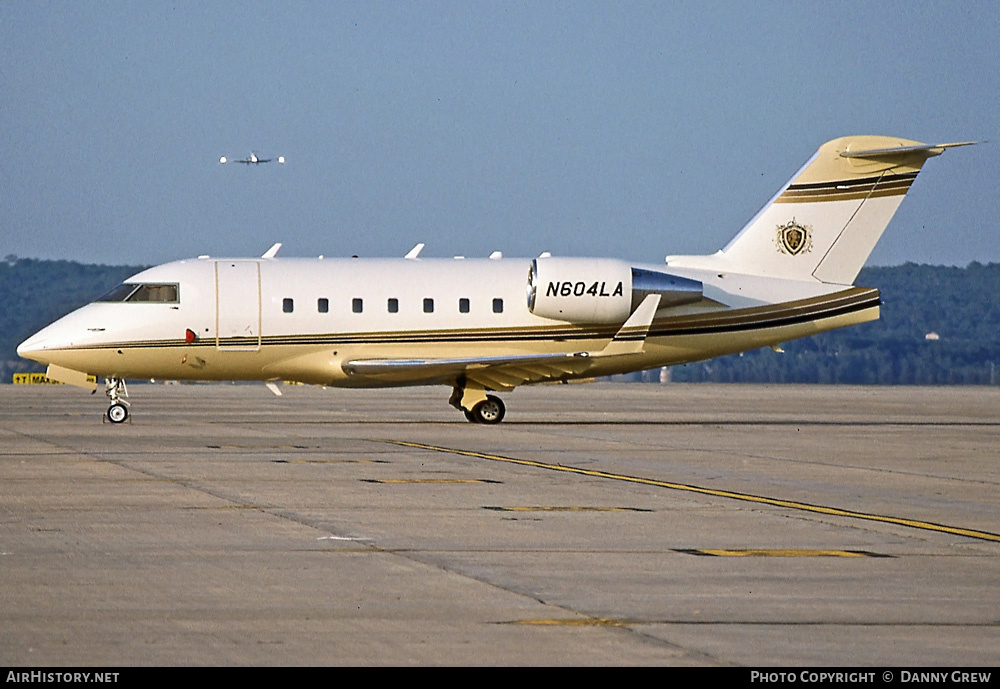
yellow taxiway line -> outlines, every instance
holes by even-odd
[[[1000,534],[939,524],[917,520],[862,512],[730,491],[714,489],[685,484],[575,467],[459,449],[398,440],[374,438],[370,441],[425,450],[452,454],[578,475],[642,484],[731,499],[833,516],[887,523],[910,528],[926,530],[1000,543]]]

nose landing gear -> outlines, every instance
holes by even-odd
[[[106,388],[105,392],[109,399],[110,405],[105,415],[105,420],[115,424],[120,424],[126,422],[129,418],[128,401],[125,399],[128,395],[124,379],[116,378],[108,378],[106,381]]]

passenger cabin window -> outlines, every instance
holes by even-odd
[[[292,313],[294,309],[294,300],[291,298],[283,298],[282,309],[284,313]]]
[[[362,313],[363,309],[363,299],[359,298],[354,298],[352,301],[352,311],[355,313]]]
[[[498,314],[503,312],[503,298],[494,298],[492,301],[493,312]]]
[[[467,298],[459,298],[459,309],[460,313],[470,313],[470,300]]]
[[[387,309],[389,313],[398,313],[398,309],[399,307],[397,298],[389,298],[387,301]]]
[[[155,303],[179,303],[179,286],[175,284],[145,284],[123,283],[98,298],[97,301],[104,302]]]
[[[327,313],[329,310],[329,300],[326,298],[319,298],[317,301],[317,306],[318,312],[323,313]]]
[[[433,298],[423,298],[423,309],[424,313],[432,313],[434,310],[434,302]]]

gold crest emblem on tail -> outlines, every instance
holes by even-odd
[[[796,255],[809,252],[812,246],[811,228],[799,224],[793,219],[791,222],[777,227],[776,241],[779,252],[791,255]]]

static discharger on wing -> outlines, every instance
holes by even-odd
[[[488,258],[422,259],[420,243],[402,258],[376,259],[277,258],[279,243],[258,258],[198,258],[173,262],[142,271],[101,297],[40,331],[18,346],[19,355],[48,365],[50,379],[95,389],[87,375],[103,376],[110,405],[105,418],[117,424],[128,419],[125,379],[256,380],[277,391],[276,380],[346,387],[447,386],[450,404],[475,423],[500,423],[506,407],[497,394],[525,384],[590,378],[685,363],[763,347],[779,350],[782,342],[879,318],[879,291],[852,283],[926,160],[962,143],[928,145],[895,137],[853,136],[829,141],[722,250],[707,256],[669,256],[659,264],[638,264],[616,259],[555,257],[545,251],[536,258],[512,259],[495,250]],[[270,162],[253,155],[238,162],[248,165]]]

